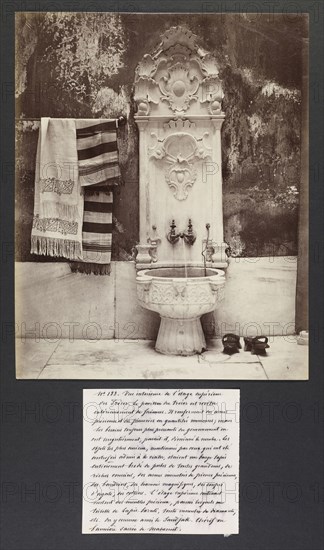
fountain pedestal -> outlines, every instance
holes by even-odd
[[[159,313],[161,317],[161,322],[155,349],[161,353],[171,355],[182,355],[186,356],[201,352],[207,347],[200,320],[201,315],[215,310],[224,297],[225,278],[222,270],[214,269],[173,267],[171,268],[156,268],[139,271],[136,279],[138,300],[142,307]]]
[[[199,316],[192,319],[172,319],[165,317],[161,317],[161,322],[155,348],[157,352],[168,355],[178,355],[187,356],[200,353],[206,349],[206,343]]]

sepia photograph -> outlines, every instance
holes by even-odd
[[[15,13],[15,330],[17,379],[134,380],[308,380],[308,230],[309,112],[308,13],[207,13],[23,12]]]

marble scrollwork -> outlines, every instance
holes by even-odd
[[[156,134],[150,134],[155,142],[153,146],[149,147],[149,156],[159,161],[165,162],[165,179],[175,198],[180,201],[185,200],[197,177],[197,171],[195,164],[198,160],[202,160],[210,156],[210,148],[204,144],[204,136],[199,139],[187,132],[182,131],[172,133],[163,139],[159,139]]]
[[[146,54],[136,68],[135,89],[135,99],[137,106],[137,115],[146,116],[150,114],[152,105],[158,105],[160,101],[166,103],[173,114],[177,116],[185,114],[192,102],[199,102],[206,107],[206,114],[221,114],[221,104],[223,97],[222,85],[218,75],[218,68],[215,58],[197,45],[197,37],[187,29],[183,27],[173,27],[163,35],[161,42],[152,54]]]
[[[163,266],[179,266],[185,259],[198,266],[203,264],[202,249],[206,250],[205,261],[209,267],[225,269],[228,263],[226,252],[227,245],[223,241],[221,126],[226,115],[222,111],[223,90],[217,61],[213,54],[203,49],[199,38],[183,24],[165,31],[160,38],[157,47],[147,50],[135,69],[134,94],[134,119],[139,130],[139,196],[140,214],[139,243],[137,247],[136,266],[138,270]],[[171,219],[175,218],[178,233],[182,231],[183,239],[178,246],[173,246],[168,238]],[[185,240],[184,234],[189,219],[193,221],[195,240]],[[158,225],[162,238],[158,239],[158,231],[152,231],[153,225]],[[210,234],[206,243],[206,224],[210,225]],[[182,247],[181,243],[191,246]]]

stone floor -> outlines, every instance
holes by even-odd
[[[16,339],[16,379],[181,379],[238,380],[308,380],[308,346],[298,345],[294,336],[273,337],[266,356],[256,355],[240,350],[240,353],[230,356],[223,354],[221,340],[213,340],[208,343],[208,351],[198,355],[187,357],[170,357],[155,352],[153,342],[146,340],[95,340],[91,341],[81,340],[61,340],[57,341],[22,339]]]

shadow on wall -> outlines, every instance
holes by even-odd
[[[153,15],[94,13],[16,13],[16,75],[17,117],[34,119],[41,116],[87,118],[128,116],[128,124],[119,131],[118,137],[123,185],[115,190],[112,260],[128,260],[132,258],[134,247],[138,240],[139,215],[138,200],[138,136],[133,117],[133,91],[134,71],[139,59],[156,45],[162,32],[173,25],[186,25],[200,37],[200,43],[218,59],[225,96],[223,108],[226,116],[222,131],[225,238],[236,256],[289,255],[297,253],[297,227],[300,172],[302,39],[306,34],[306,17],[301,14],[293,18],[284,15],[214,14],[165,14]],[[38,123],[17,122],[16,190],[16,259],[20,261],[40,261],[44,258],[29,255],[33,208],[34,176]]]

